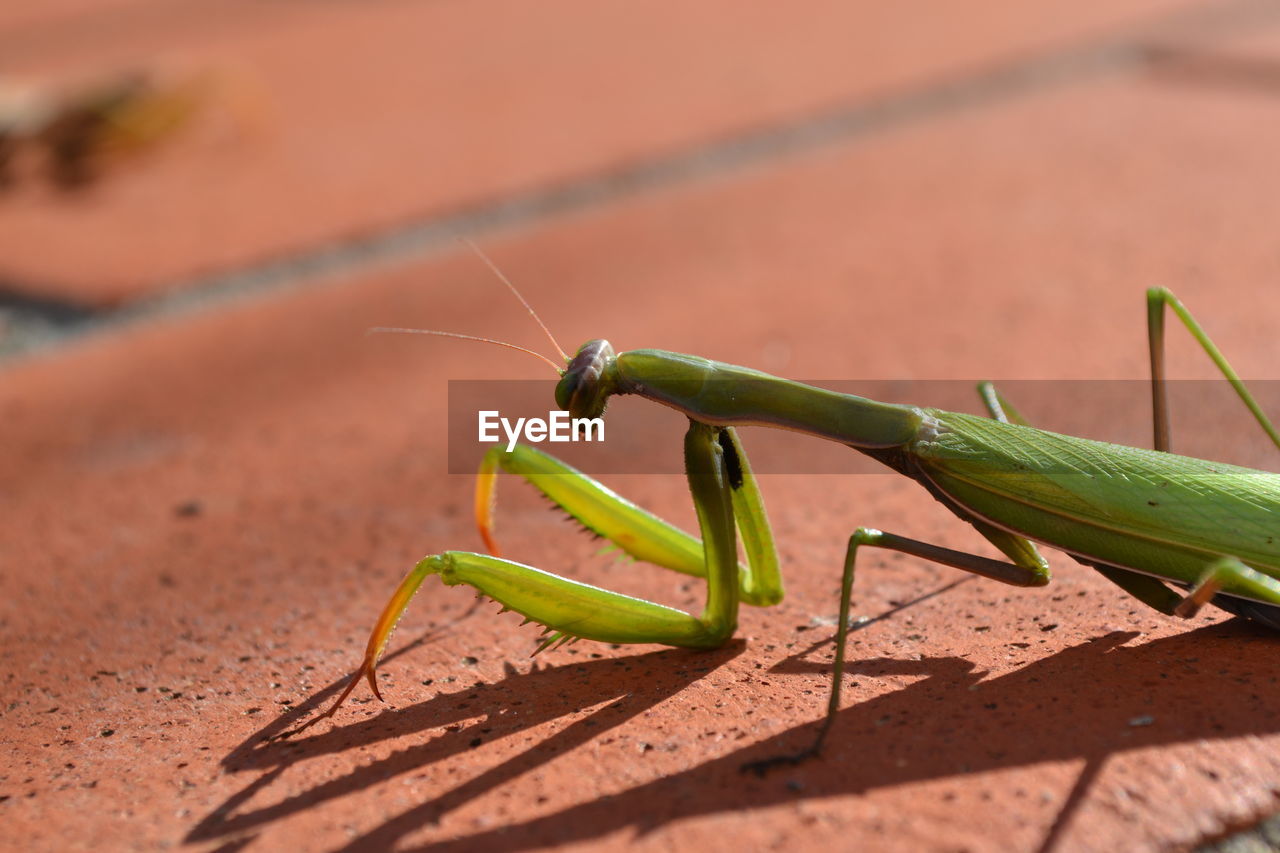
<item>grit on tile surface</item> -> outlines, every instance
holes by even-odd
[[[1280,761],[1274,634],[1207,612],[1188,625],[1153,613],[1054,551],[1055,583],[1044,590],[1013,590],[907,558],[873,553],[859,571],[855,611],[877,619],[852,636],[846,698],[823,758],[758,779],[740,765],[806,744],[825,708],[840,561],[848,533],[860,523],[987,555],[986,544],[912,483],[889,476],[773,475],[763,481],[789,590],[779,608],[743,611],[738,639],[716,653],[583,643],[528,659],[537,635],[464,591],[428,581],[397,632],[382,670],[383,706],[361,686],[347,708],[290,742],[264,742],[331,700],[361,654],[370,624],[403,572],[424,553],[481,547],[470,517],[471,479],[450,474],[444,419],[450,379],[546,379],[548,370],[522,355],[458,342],[364,335],[370,325],[426,326],[544,346],[528,318],[469,253],[452,250],[408,264],[112,331],[0,371],[0,633],[4,647],[0,806],[7,844],[26,849],[360,850],[611,849],[1163,850],[1184,848],[1273,812]],[[1273,167],[1280,112],[1253,87],[1211,86],[1153,69],[921,123],[732,175],[667,188],[492,237],[484,246],[567,346],[604,334],[621,348],[658,347],[815,379],[1139,380],[1146,376],[1143,288],[1165,283],[1185,299],[1244,376],[1271,379],[1280,294],[1273,224],[1280,219],[1280,174]],[[502,483],[498,537],[523,562],[692,610],[703,605],[698,583],[647,566],[608,562],[517,483]],[[679,476],[609,477],[610,484],[687,528],[693,514]],[[1106,435],[1116,414],[1081,394],[1026,413],[1035,420],[1091,414],[1088,434]],[[1171,333],[1173,375],[1211,378],[1207,362],[1177,328]],[[1178,432],[1200,412],[1177,413],[1178,447],[1229,456],[1253,450]],[[664,426],[665,465],[679,464],[681,422],[673,415]],[[618,400],[611,422],[648,407],[642,400]],[[1238,426],[1248,417],[1234,409],[1209,415]]]

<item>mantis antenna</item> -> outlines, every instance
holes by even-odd
[[[470,240],[466,238],[459,239],[474,252],[510,290],[530,314],[549,339],[560,356],[567,363],[571,360],[558,343],[548,328],[509,279],[505,276],[492,260],[486,255]]]
[[[445,331],[394,327],[374,327],[369,329],[368,333],[420,334],[475,341],[499,346],[523,352],[534,356],[549,364],[558,375],[563,375],[564,369],[542,354],[521,346],[489,338]],[[514,285],[501,271],[492,260],[469,239],[463,237],[458,239],[471,249],[493,272],[508,288],[528,312],[546,335],[564,362],[568,363],[570,359],[558,343],[548,328]]]
[[[543,361],[552,367],[558,375],[563,374],[563,370],[550,359],[542,354],[527,348],[506,342],[488,338],[444,331],[410,328],[388,327],[373,327],[367,330],[369,334],[378,333],[418,334],[453,338],[481,342],[495,345],[527,353]]]

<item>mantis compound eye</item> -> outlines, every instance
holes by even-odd
[[[595,339],[584,344],[569,364],[556,388],[555,397],[558,406],[573,416],[591,418],[598,417],[603,413],[608,395],[612,392],[612,376],[614,369],[615,354],[611,345],[603,339]]]

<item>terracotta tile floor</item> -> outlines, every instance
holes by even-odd
[[[840,562],[848,532],[864,524],[987,555],[987,545],[913,483],[888,475],[823,476],[821,460],[797,471],[784,442],[745,431],[763,478],[789,591],[782,606],[743,611],[738,640],[714,653],[583,643],[529,659],[537,634],[458,588],[424,585],[381,667],[385,706],[360,687],[340,714],[288,742],[264,742],[331,699],[359,660],[370,625],[400,576],[424,553],[481,547],[470,514],[474,448],[447,441],[450,380],[549,378],[545,366],[507,351],[426,338],[365,336],[372,325],[438,327],[547,348],[527,316],[454,235],[472,237],[521,288],[566,347],[604,334],[622,349],[658,347],[818,380],[1131,380],[1095,386],[1145,407],[1144,288],[1166,284],[1184,298],[1244,376],[1271,379],[1279,295],[1280,10],[1268,3],[1048,3],[740,5],[551,3],[87,4],[69,1],[0,10],[6,74],[65,82],[134,65],[220,69],[221,93],[170,143],[73,194],[29,178],[0,195],[0,556],[3,685],[0,810],[11,849],[373,850],[604,849],[1164,850],[1197,847],[1254,824],[1275,812],[1280,746],[1275,634],[1207,610],[1191,624],[1161,617],[1055,551],[1053,586],[1023,592],[912,559],[872,553],[859,573],[855,610],[876,620],[852,636],[846,698],[822,758],[760,778],[738,772],[742,763],[806,744],[825,708]],[[607,562],[515,482],[502,485],[499,540],[519,560],[684,608],[701,608],[700,584],[644,565]],[[1274,467],[1241,411],[1196,412],[1194,403],[1174,421],[1179,449]],[[1030,416],[1102,437],[1127,415],[1066,384]],[[687,527],[693,515],[679,475],[607,476],[609,484]],[[1172,375],[1207,380],[1214,370],[1180,330],[1173,330]],[[679,469],[681,422],[656,420],[657,469]],[[652,404],[620,399],[610,422],[642,417]]]

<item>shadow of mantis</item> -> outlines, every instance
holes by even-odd
[[[465,686],[402,709],[387,710],[369,718],[290,741],[272,741],[274,735],[335,694],[348,681],[345,677],[316,694],[309,702],[254,735],[229,755],[223,764],[232,772],[263,769],[267,771],[208,815],[187,834],[186,842],[204,841],[253,831],[290,815],[445,760],[476,747],[482,741],[508,737],[580,711],[584,686],[591,692],[590,703],[604,705],[511,760],[476,777],[433,801],[433,811],[421,815],[427,823],[612,729],[668,699],[743,651],[744,643],[737,641],[711,653],[672,649],[626,657],[573,662],[519,673],[507,663],[505,677],[497,683]],[[274,805],[245,812],[237,810],[275,782],[293,763],[442,727],[445,732],[335,780],[323,783]],[[425,637],[395,652],[400,655],[425,641]]]
[[[1072,820],[1110,755],[1160,745],[1273,733],[1280,729],[1272,709],[1278,688],[1265,673],[1279,641],[1263,630],[1234,621],[1134,646],[1123,645],[1138,635],[1115,631],[989,680],[968,661],[950,656],[903,661],[884,657],[854,662],[850,673],[865,676],[924,676],[906,687],[842,710],[823,758],[764,780],[740,773],[744,763],[795,750],[810,741],[818,722],[801,726],[672,776],[663,777],[610,798],[587,802],[539,818],[420,847],[424,851],[488,849],[520,850],[599,838],[630,826],[639,835],[674,821],[702,815],[747,811],[805,798],[864,793],[879,788],[1051,761],[1084,760],[1078,779],[1038,846],[1041,851],[1053,850],[1070,835]],[[409,810],[348,844],[343,850],[391,850],[406,836],[435,822],[456,797],[456,791]],[[824,666],[790,660],[779,672],[820,671]],[[1054,733],[1048,738],[1027,737],[1031,728]]]
[[[641,835],[688,817],[761,808],[800,799],[863,793],[878,788],[1052,761],[1083,760],[1083,769],[1039,847],[1051,851],[1070,835],[1072,820],[1109,756],[1152,746],[1266,734],[1280,730],[1280,721],[1270,712],[1279,687],[1265,673],[1279,639],[1238,619],[1130,647],[1136,633],[1114,631],[990,679],[961,657],[871,658],[851,663],[849,674],[866,678],[914,676],[920,680],[842,710],[823,758],[762,780],[739,772],[744,763],[797,749],[811,739],[818,721],[798,726],[750,746],[606,799],[590,801],[528,821],[428,844],[421,850],[524,849],[598,838],[628,827]],[[237,748],[224,762],[231,771],[267,770],[203,819],[186,837],[188,842],[238,838],[286,817],[451,758],[486,740],[508,737],[550,721],[579,713],[584,704],[601,706],[523,752],[409,810],[350,842],[344,850],[390,850],[421,829],[438,825],[444,816],[638,716],[741,653],[742,643],[714,652],[663,651],[547,667],[521,674],[509,667],[502,681],[468,687],[291,742],[258,744],[339,690],[341,680]],[[278,779],[295,762],[440,727],[446,732],[275,804],[248,811],[239,810]],[[828,664],[805,659],[821,642],[779,663],[772,671],[781,675],[827,671]],[[1051,738],[1027,738],[1029,728],[1054,733]]]

